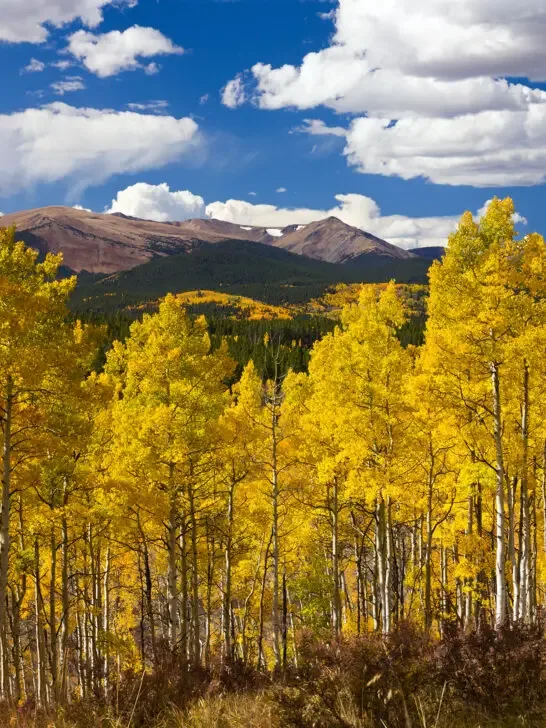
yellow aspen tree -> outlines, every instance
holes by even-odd
[[[200,662],[200,627],[197,564],[197,527],[196,480],[199,476],[199,467],[208,450],[211,425],[218,417],[226,403],[224,383],[232,371],[232,365],[223,349],[212,353],[204,319],[191,320],[173,296],[169,296],[161,303],[157,315],[146,315],[143,320],[132,325],[131,334],[125,345],[117,344],[109,355],[106,370],[119,384],[113,411],[116,446],[122,452],[127,474],[138,464],[138,474],[152,485],[165,502],[166,539],[168,556],[167,591],[168,637],[170,648],[175,651],[178,640],[179,580],[178,545],[181,528],[181,511],[185,511],[190,530],[192,639],[190,651],[194,665]]]
[[[6,613],[10,544],[10,510],[12,493],[19,464],[25,461],[25,457],[17,458],[17,452],[22,449],[27,452],[32,448],[31,433],[44,425],[39,406],[49,395],[44,383],[45,378],[55,372],[57,376],[62,376],[64,346],[69,335],[69,328],[65,323],[67,297],[74,287],[76,279],[55,280],[61,257],[48,255],[43,263],[38,263],[38,253],[17,241],[14,229],[0,230],[0,418],[2,441],[2,488],[0,524],[0,638],[3,648],[3,683],[0,688],[4,697],[9,697],[9,680],[5,666],[7,658],[6,629]]]
[[[480,222],[475,222],[469,212],[464,215],[457,231],[451,236],[445,257],[431,267],[429,314],[426,337],[426,346],[443,378],[447,404],[459,409],[461,432],[465,436],[473,457],[486,463],[494,476],[495,550],[495,622],[498,627],[506,621],[508,600],[506,572],[507,560],[505,518],[506,499],[507,445],[505,434],[509,429],[507,404],[512,396],[513,381],[508,374],[514,345],[542,306],[540,276],[534,274],[532,282],[526,280],[528,272],[543,267],[543,242],[536,235],[518,240],[514,225],[514,208],[512,200],[494,199]]]
[[[398,296],[393,283],[379,293],[374,289],[363,289],[357,304],[343,309],[340,328],[316,344],[312,352],[309,370],[311,389],[309,397],[317,430],[316,440],[330,433],[330,457],[323,472],[331,487],[330,499],[333,504],[332,535],[332,551],[337,552],[338,519],[342,502],[339,487],[343,479],[340,474],[347,471],[347,486],[344,490],[343,500],[353,498],[371,506],[375,523],[375,563],[377,626],[381,625],[385,634],[390,631],[393,606],[392,591],[393,542],[392,514],[398,491],[402,484],[400,466],[407,409],[403,396],[404,376],[411,370],[411,358],[398,341],[397,332],[405,320],[404,304]],[[335,572],[333,593],[334,611],[340,611],[338,578]],[[338,555],[333,555],[333,562],[339,562]]]

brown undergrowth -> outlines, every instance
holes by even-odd
[[[15,708],[4,707],[0,715],[0,726],[14,728],[479,728],[546,727],[546,679],[541,666],[546,647],[540,627],[511,626],[497,632],[487,626],[468,634],[448,627],[441,642],[433,641],[409,625],[404,625],[386,639],[373,635],[331,642],[319,641],[305,633],[300,638],[298,667],[273,678],[238,663],[228,670],[221,668],[188,672],[172,661],[153,674],[125,675],[106,705],[98,701],[74,703],[56,711],[39,711],[30,704]]]

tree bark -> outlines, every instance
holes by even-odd
[[[12,444],[11,439],[14,395],[12,378],[9,374],[6,381],[5,400],[5,410],[3,428],[2,477],[1,509],[0,518],[0,633],[3,634],[6,621],[7,593],[9,558],[10,540],[9,528],[10,524],[11,470],[11,458]]]
[[[499,369],[499,365],[493,361],[491,368],[494,422],[494,434],[496,454],[496,467],[495,523],[496,527],[495,537],[496,547],[495,578],[496,590],[495,624],[498,629],[506,622],[506,581],[505,570],[506,564],[505,541],[504,510],[504,465],[502,431],[502,410]]]
[[[529,443],[529,368],[526,361],[524,365],[523,388],[522,419],[521,433],[522,443],[521,503],[521,541],[520,546],[521,552],[519,576],[520,588],[519,618],[527,623],[531,623],[531,604],[530,591],[531,581],[530,577],[531,555],[530,512],[529,506],[528,475],[529,465],[528,461]]]

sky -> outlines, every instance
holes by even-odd
[[[93,0],[0,0],[0,211],[5,213],[50,205],[80,206],[98,212],[119,212],[149,219],[172,220],[210,216],[244,225],[279,227],[334,216],[404,247],[444,244],[465,209],[480,215],[493,195],[514,197],[518,230],[546,232],[546,43],[546,0],[380,0]]]

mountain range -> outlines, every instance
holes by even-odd
[[[190,253],[204,243],[212,244],[232,240],[260,243],[313,259],[333,263],[348,263],[364,255],[383,256],[396,260],[410,260],[416,255],[332,217],[305,225],[293,225],[283,228],[268,228],[240,225],[213,219],[192,219],[180,222],[157,222],[130,217],[119,213],[103,214],[67,207],[46,207],[3,216],[0,223],[4,227],[15,225],[20,238],[43,254],[47,252],[62,252],[65,266],[75,272],[103,273],[108,274],[130,269],[154,259],[180,253]]]
[[[6,215],[0,219],[0,227],[16,226],[18,238],[44,255],[48,252],[63,253],[63,274],[79,273],[78,287],[72,299],[73,309],[103,312],[134,309],[154,301],[169,293],[197,290],[214,290],[249,297],[272,304],[301,303],[321,295],[328,287],[338,283],[383,282],[394,279],[402,283],[425,283],[428,268],[439,250],[407,251],[332,217],[305,225],[271,228],[241,225],[213,219],[193,219],[180,222],[157,222],[130,217],[119,213],[103,214],[67,207],[47,207]]]

